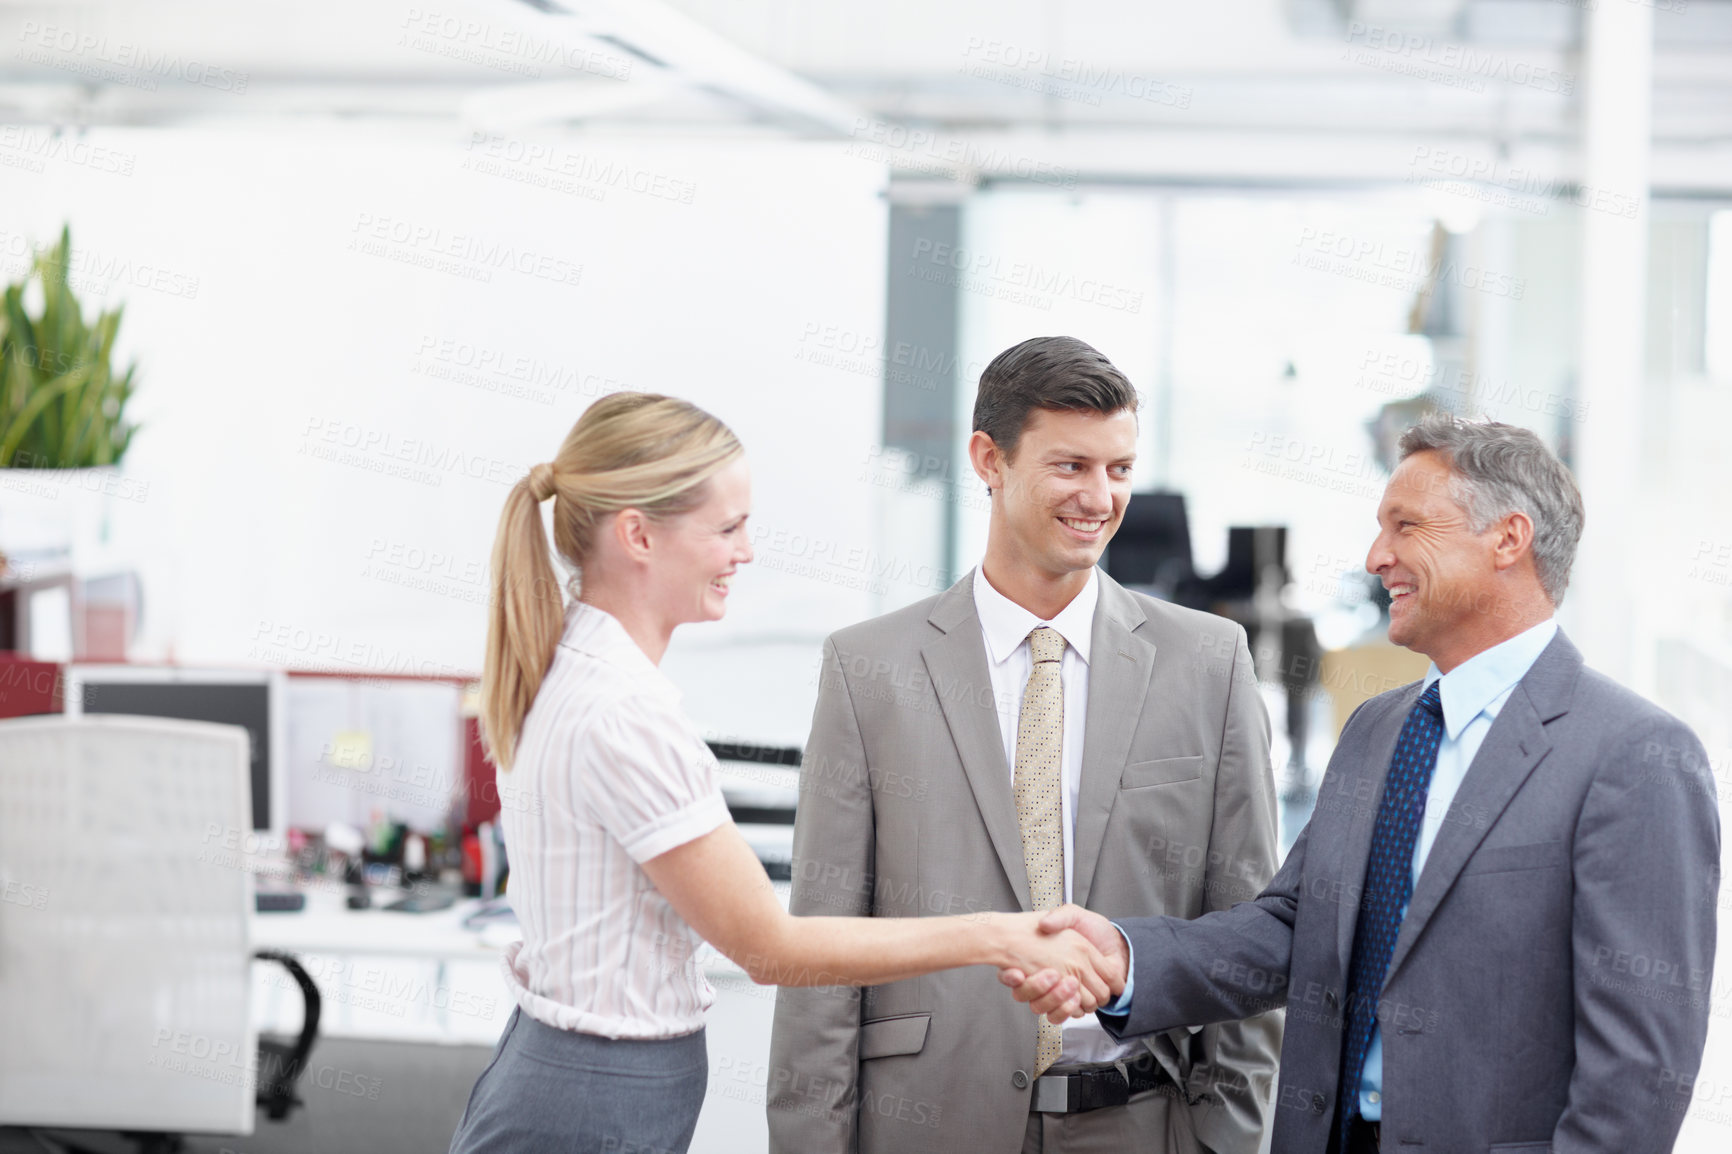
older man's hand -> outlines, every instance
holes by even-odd
[[[1122,992],[1127,976],[1128,957],[1124,940],[1117,928],[1103,916],[1073,904],[1066,904],[1047,913],[1040,922],[1041,932],[1054,935],[1070,928],[1085,937],[1106,960],[1108,971],[1103,974],[1114,998]],[[1084,1014],[1082,992],[1076,980],[1049,968],[1029,975],[1017,968],[1007,968],[1000,971],[1000,981],[1012,989],[1016,1000],[1029,1004],[1032,1011],[1056,1023]]]

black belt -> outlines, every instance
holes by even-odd
[[[1348,1154],[1380,1154],[1381,1130],[1380,1122],[1369,1121],[1354,1113],[1350,1121],[1347,1144]]]
[[[1171,1083],[1170,1077],[1151,1055],[1132,1063],[1126,1062],[1123,1074],[1117,1065],[1057,1068],[1035,1080],[1031,1104],[1031,1111],[1046,1113],[1077,1113],[1126,1104],[1133,1095]]]

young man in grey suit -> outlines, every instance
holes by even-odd
[[[1390,638],[1433,659],[1425,680],[1367,701],[1346,724],[1311,820],[1273,882],[1256,900],[1193,922],[1131,917],[1113,925],[1073,907],[1048,918],[1045,929],[1073,923],[1122,960],[1128,939],[1135,976],[1104,1021],[1115,1038],[1288,1006],[1273,1142],[1274,1154],[1376,1151],[1656,1154],[1671,1149],[1689,1102],[1705,1039],[1716,937],[1719,847],[1716,793],[1702,745],[1680,721],[1589,668],[1554,622],[1584,519],[1569,473],[1529,431],[1435,416],[1406,433],[1365,566],[1392,592]],[[1069,992],[1043,974],[1020,984],[1016,996],[1047,1012]]]
[[[998,356],[981,376],[969,457],[991,495],[989,539],[982,565],[943,594],[834,634],[824,646],[818,703],[804,761],[794,847],[793,913],[910,916],[1053,908],[1068,900],[1103,910],[1192,917],[1256,894],[1278,863],[1267,723],[1242,630],[1231,622],[1131,594],[1094,567],[1129,501],[1136,435],[1136,392],[1102,354],[1072,337],[1030,339]],[[992,971],[975,967],[858,991],[836,987],[779,991],[772,1044],[767,1117],[775,1154],[1153,1151],[1253,1154],[1269,1110],[1278,1019],[1175,1030],[1121,1044],[1089,1019],[1063,1029],[1037,1022],[1002,992]]]

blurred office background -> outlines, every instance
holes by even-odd
[[[1143,392],[1137,500],[1106,564],[1122,579],[1240,619],[1255,635],[1290,843],[1347,710],[1425,668],[1386,644],[1377,592],[1361,568],[1395,435],[1430,407],[1532,427],[1576,470],[1589,521],[1561,622],[1593,664],[1686,719],[1708,747],[1723,814],[1732,795],[1732,507],[1720,446],[1732,421],[1732,3],[1718,0],[1223,0],[1212,4],[703,1],[0,2],[0,281],[16,283],[69,227],[71,287],[88,315],[125,305],[113,362],[138,365],[128,451],[110,469],[0,468],[0,649],[13,650],[7,714],[77,710],[105,680],[146,712],[239,721],[253,730],[254,855],[302,868],[348,838],[385,886],[448,866],[480,889],[489,790],[474,753],[471,686],[480,669],[489,550],[503,495],[596,397],[625,388],[677,393],[713,411],[742,434],[754,466],[756,563],[741,572],[726,621],[680,632],[664,665],[727,767],[735,810],[785,876],[787,818],[826,633],[944,589],[979,558],[987,505],[963,453],[975,380],[993,354],[1029,336],[1067,332],[1101,348]],[[308,1070],[305,1107],[240,1139],[195,1138],[194,1149],[379,1149],[441,1149],[506,1012],[490,957],[509,930],[448,926],[395,954],[377,917],[452,919],[463,905],[422,915],[333,911],[299,942],[324,990],[327,1087]],[[761,1150],[770,998],[711,958],[719,989],[700,1151]],[[1678,1148],[1723,1150],[1732,1122],[1732,1002],[1717,983],[1708,1060]],[[294,1033],[299,1006],[282,980],[255,973],[248,1014],[259,1029]],[[253,938],[294,948],[306,911],[257,915]],[[8,896],[0,924],[53,913]]]

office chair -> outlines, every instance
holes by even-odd
[[[251,1019],[253,885],[243,853],[252,832],[248,744],[245,730],[235,726],[119,716],[37,717],[0,721],[0,975],[0,1125],[119,1131],[148,1151],[173,1151],[182,1133],[252,1134],[257,1106],[279,1119],[297,1102],[293,1088],[316,1038],[320,1004],[312,980],[293,958],[265,950],[256,956],[287,966],[307,1001],[301,1036],[293,1043],[259,1042]]]
[[[1119,528],[1106,550],[1103,563],[1107,573],[1121,584],[1147,588],[1163,600],[1176,600],[1180,590],[1195,580],[1185,497],[1177,492],[1148,492],[1131,495]]]

